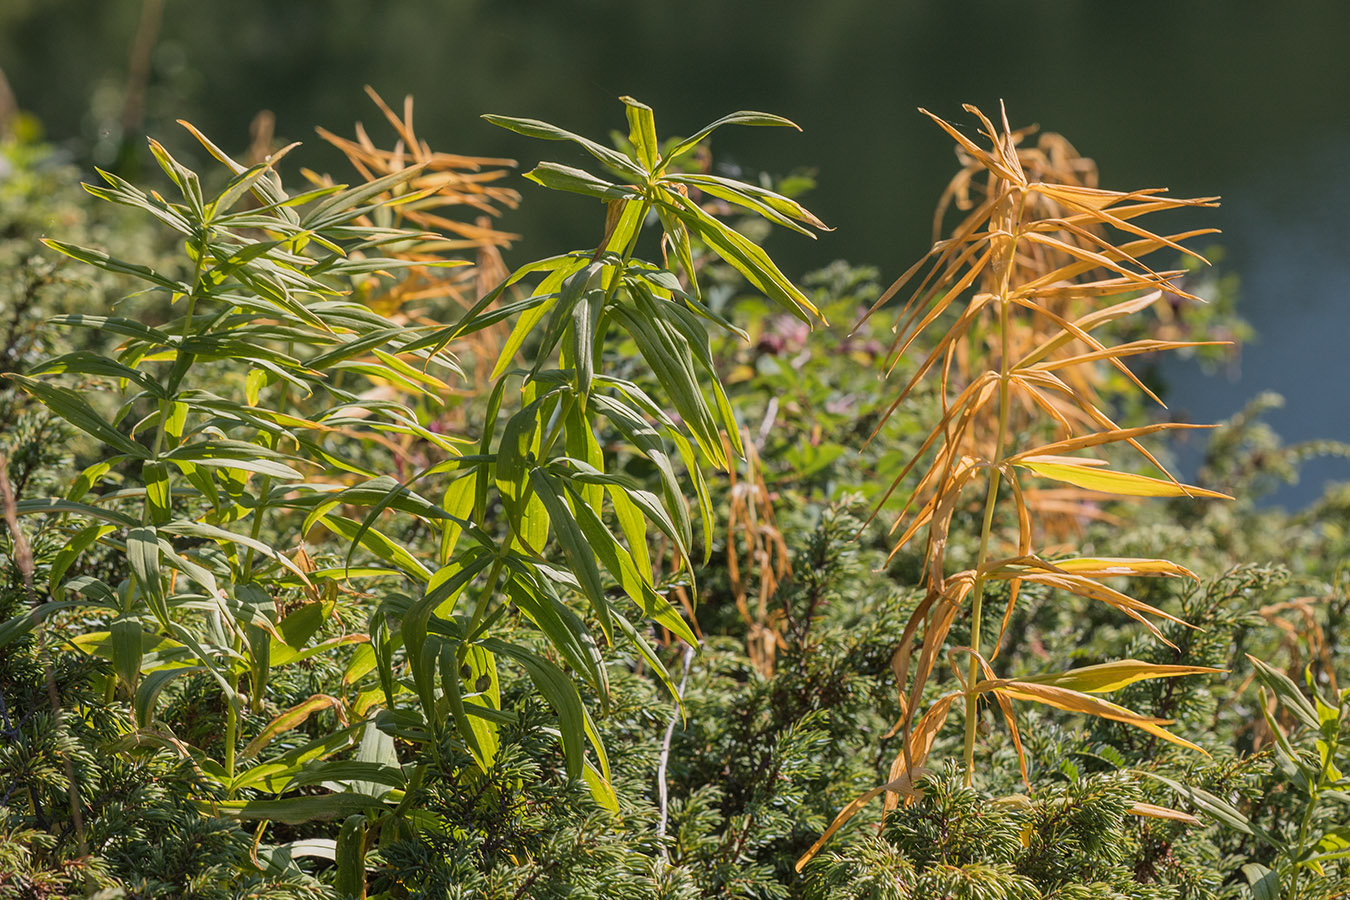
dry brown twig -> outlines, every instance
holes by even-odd
[[[493,227],[493,220],[504,209],[515,209],[521,200],[518,192],[498,184],[516,164],[512,159],[469,156],[435,151],[415,132],[412,96],[405,97],[401,115],[397,113],[368,85],[366,91],[396,135],[391,149],[381,149],[359,121],[352,140],[318,128],[319,136],[342,152],[354,168],[367,182],[415,168],[417,172],[393,189],[401,202],[381,206],[374,212],[355,221],[364,225],[423,229],[420,240],[382,246],[380,255],[414,264],[396,273],[376,272],[359,283],[362,300],[387,318],[418,325],[440,325],[468,308],[504,280],[509,273],[501,252],[520,236]],[[474,394],[476,385],[490,382],[489,374],[509,331],[503,322],[457,339],[452,350],[472,362],[471,384],[459,386],[437,381],[430,385],[445,397]],[[400,465],[416,456],[413,438],[406,438],[393,450]],[[454,406],[440,424],[454,431],[464,425],[462,407]],[[335,183],[333,178],[306,170],[302,174],[321,187]],[[472,265],[445,266],[446,260],[471,253]],[[454,312],[428,305],[450,301]],[[472,216],[471,222],[458,217],[465,212]]]
[[[782,609],[770,609],[770,602],[791,570],[789,550],[774,516],[773,498],[763,478],[755,441],[747,428],[743,436],[745,476],[738,478],[736,465],[729,469],[729,502],[726,541],[726,559],[731,587],[737,608],[748,627],[748,653],[754,666],[767,677],[772,675],[777,650],[786,647],[781,631],[784,618]],[[757,582],[752,609],[749,585],[746,578],[747,573],[753,573]],[[729,459],[731,455],[730,442],[724,438]]]
[[[402,195],[413,195],[415,199],[381,208],[375,215],[389,220],[376,222],[368,215],[360,223],[424,229],[423,241],[384,248],[387,256],[428,264],[404,270],[399,279],[370,278],[366,302],[383,314],[425,323],[431,321],[413,305],[426,300],[448,298],[465,309],[503,280],[508,271],[500,253],[520,236],[494,228],[491,221],[505,209],[515,209],[521,200],[518,191],[497,184],[516,163],[510,159],[468,156],[435,151],[415,133],[412,96],[405,97],[401,117],[370,86],[365,89],[397,136],[392,149],[380,149],[360,122],[355,127],[355,139],[346,139],[319,127],[318,135],[341,151],[367,182],[418,166],[421,170],[398,188]],[[479,381],[483,381],[504,340],[504,324],[475,333],[461,341],[474,359]],[[439,268],[447,253],[473,252],[474,266]],[[318,185],[332,184],[332,178],[306,171],[305,176]],[[466,222],[452,214],[468,209],[474,219]]]

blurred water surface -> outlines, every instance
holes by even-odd
[[[312,137],[315,124],[348,134],[353,121],[379,119],[360,89],[370,83],[390,99],[415,93],[419,131],[438,149],[537,160],[541,147],[477,120],[483,111],[537,117],[592,135],[623,126],[620,93],[654,105],[663,134],[687,133],[732,108],[758,108],[786,115],[804,126],[802,135],[757,129],[718,135],[718,161],[785,173],[802,167],[818,169],[818,187],[807,203],[838,230],[811,244],[790,234],[772,239],[792,275],[841,257],[896,277],[927,245],[932,204],[954,168],[949,141],[914,110],[920,105],[958,121],[965,101],[992,111],[1004,99],[1014,126],[1035,123],[1062,133],[1099,164],[1105,187],[1165,186],[1182,195],[1221,194],[1225,204],[1201,220],[1223,229],[1224,267],[1242,277],[1242,309],[1261,336],[1243,351],[1239,373],[1208,376],[1183,363],[1168,368],[1173,411],[1197,422],[1226,417],[1264,388],[1285,394],[1288,405],[1267,418],[1288,441],[1322,436],[1350,440],[1350,215],[1350,4],[1325,0],[1259,3],[1242,0],[1138,0],[1127,5],[1051,0],[831,0],[684,0],[680,2],[421,0],[237,0],[215,4],[164,0],[145,93],[143,129],[190,153],[172,120],[187,117],[227,148],[247,145],[247,125],[260,108],[275,111],[279,137],[310,141],[307,165],[338,164]],[[131,49],[145,5],[141,0],[0,0],[0,63],[21,105],[41,118],[49,136],[92,164],[116,162]],[[595,242],[594,225],[575,215],[579,198],[555,197],[525,184],[526,204],[506,225],[527,235],[513,259]],[[1276,497],[1293,506],[1315,497],[1325,479],[1350,480],[1346,460],[1308,465],[1302,483]]]

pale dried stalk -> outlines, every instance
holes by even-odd
[[[776,523],[771,494],[762,476],[755,440],[746,428],[743,438],[746,471],[744,479],[738,479],[736,465],[729,468],[729,504],[726,543],[726,558],[730,583],[737,608],[748,627],[748,653],[757,670],[767,677],[772,677],[777,650],[786,646],[780,630],[784,617],[781,610],[770,610],[769,604],[781,584],[791,573],[790,556],[786,542]],[[750,607],[749,589],[742,574],[743,569],[755,572],[758,581],[754,610]],[[730,442],[723,436],[728,458],[733,458]]]

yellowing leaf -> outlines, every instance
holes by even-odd
[[[297,727],[315,713],[330,708],[341,709],[341,701],[329,695],[316,694],[276,716],[242,751],[241,759],[249,759],[255,756],[269,743],[280,734]]]
[[[1091,467],[1091,463],[1086,465],[1044,461],[1033,458],[1024,458],[1017,462],[1018,466],[1025,468],[1040,476],[1067,483],[1078,487],[1110,494],[1129,496],[1173,497],[1177,496],[1206,497],[1232,500],[1229,495],[1167,480]]]
[[[1183,566],[1164,559],[1132,558],[1089,558],[1085,557],[1050,561],[1050,565],[1065,572],[1096,577],[1119,576],[1142,576],[1159,575],[1190,578],[1199,581],[1195,573]]]
[[[1021,681],[1065,688],[1075,691],[1089,693],[1111,692],[1132,683],[1143,680],[1186,675],[1216,673],[1224,670],[1208,667],[1154,664],[1132,659],[1127,659],[1102,664],[1078,668],[1059,673],[1023,678]]]
[[[871,789],[853,800],[843,808],[823,834],[795,863],[795,870],[799,873],[842,826],[875,797],[887,791],[913,791],[913,783],[922,772],[922,766],[939,730],[945,722],[953,702],[962,695],[957,692],[940,697],[918,722],[909,738],[909,745],[898,757],[891,770],[892,778],[887,783]],[[913,771],[909,767],[909,762],[913,762]]]
[[[1199,826],[1203,824],[1197,817],[1177,810],[1148,803],[1136,801],[1126,812],[1137,816],[1177,821],[1192,825]]]
[[[1072,712],[1082,713],[1133,725],[1164,740],[1204,753],[1203,748],[1162,728],[1163,724],[1170,724],[1169,720],[1141,715],[1116,704],[1093,697],[1087,694],[1057,686],[1026,681],[1007,681],[991,682],[987,681],[975,686],[978,692],[995,691],[1003,692],[1013,699],[1035,702]]]

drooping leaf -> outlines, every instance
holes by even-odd
[[[1189,485],[1182,485],[1171,481],[1084,465],[1072,465],[1060,462],[1039,461],[1033,457],[1020,459],[1016,464],[1041,476],[1076,486],[1105,493],[1128,496],[1172,497],[1207,497],[1221,499],[1234,499],[1229,495]]]
[[[800,127],[786,118],[767,113],[743,110],[721,117],[703,128],[690,137],[678,143],[661,158],[660,169],[664,170],[672,162],[692,150],[707,137],[720,127],[730,124],[737,124],[751,126],[770,126],[789,127],[799,131]]]
[[[17,374],[5,374],[11,379],[63,419],[94,437],[107,446],[122,453],[138,458],[144,459],[150,456],[148,449],[126,436],[107,422],[78,394],[70,390]]]
[[[1059,673],[1019,678],[1023,682],[1045,684],[1085,693],[1098,693],[1111,692],[1134,682],[1150,679],[1222,672],[1223,670],[1210,667],[1154,664],[1131,659],[1125,659],[1097,665],[1077,668]]]

